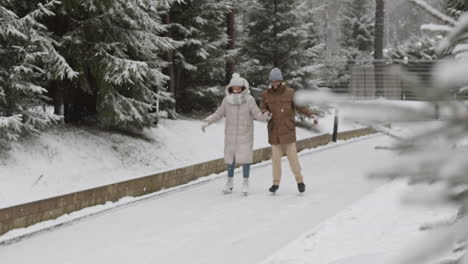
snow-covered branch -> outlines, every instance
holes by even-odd
[[[452,18],[451,17],[444,14],[438,10],[431,6],[423,0],[410,0],[410,2],[411,2],[425,10],[427,12],[435,18],[442,22],[451,26],[455,26],[458,22]]]
[[[445,51],[458,44],[462,41],[465,40],[464,36],[468,31],[468,13],[464,13],[460,18],[458,22],[459,23],[456,23],[454,28],[446,38],[444,39],[436,50],[436,52],[440,55],[442,55]]]
[[[452,31],[453,27],[445,25],[431,24],[425,24],[421,26],[421,30],[425,32],[433,33],[438,34],[444,34],[444,35],[449,33]]]
[[[367,123],[374,123],[381,124],[391,122],[414,121],[429,120],[434,117],[434,107],[428,103],[422,103],[416,107],[400,105],[393,102],[385,100],[369,101],[357,101],[346,95],[335,94],[325,90],[318,91],[301,91],[296,93],[296,103],[303,105],[313,105],[323,107],[330,106],[339,109],[341,113],[345,113],[342,118],[350,120]]]

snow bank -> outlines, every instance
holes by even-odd
[[[201,122],[197,120],[161,120],[160,125],[156,128],[146,131],[146,140],[118,134],[100,131],[95,129],[70,126],[53,129],[36,138],[26,140],[13,144],[13,149],[7,153],[1,154],[0,163],[0,208],[42,199],[113,183],[140,177],[159,172],[223,157],[224,131],[224,120],[208,127],[206,134],[202,133],[200,128]],[[298,128],[297,133],[299,139],[311,137],[321,133],[331,133],[333,126],[333,116],[328,116],[320,121],[313,131]],[[254,148],[260,148],[269,146],[268,141],[266,123],[256,122]],[[357,129],[358,125],[349,125],[345,124],[340,125],[340,130]]]

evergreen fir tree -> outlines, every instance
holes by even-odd
[[[308,13],[303,11],[300,7],[301,2],[294,0],[281,1],[275,0],[258,0],[252,2],[249,9],[248,16],[247,35],[242,47],[243,58],[242,71],[245,71],[248,78],[255,86],[265,86],[267,81],[269,71],[274,67],[279,67],[283,72],[287,80],[292,80],[292,85],[299,89],[307,72],[314,70],[306,67],[313,64],[313,58],[317,56],[320,50],[319,45],[316,40],[317,36],[315,31],[311,30],[313,23],[308,16]]]
[[[226,16],[233,8],[232,1],[224,0],[190,0],[179,4],[174,5],[171,10],[172,29],[175,39],[182,41],[184,45],[177,49],[177,58],[176,63],[179,68],[183,70],[183,76],[185,80],[184,86],[212,85],[215,83],[224,83],[225,59],[228,40],[226,30]]]
[[[435,48],[438,42],[436,39],[428,36],[424,36],[420,37],[418,36],[414,36],[409,39],[403,43],[394,47],[388,49],[388,53],[387,56],[389,59],[402,60],[406,57],[410,60],[433,60],[437,59],[435,52]]]
[[[165,92],[168,76],[162,73],[162,69],[166,67],[168,63],[161,57],[164,53],[179,46],[181,44],[167,37],[161,36],[168,30],[161,20],[161,12],[169,6],[172,1],[131,0],[106,0],[102,1],[86,0],[81,1],[69,0],[64,0],[58,19],[60,26],[54,29],[55,34],[61,36],[62,51],[65,57],[79,72],[79,78],[75,81],[66,85],[71,89],[79,89],[84,92],[91,95],[91,112],[97,112],[99,123],[105,127],[129,130],[139,130],[152,125],[156,118],[152,111],[158,99],[165,100],[172,100]]]
[[[417,251],[409,252],[410,256],[404,263],[457,263],[464,264],[468,263],[468,257],[466,250],[468,231],[468,188],[468,167],[465,159],[466,155],[468,132],[467,120],[468,116],[468,109],[464,100],[455,100],[453,94],[454,89],[460,95],[468,90],[468,80],[465,70],[468,66],[466,56],[453,56],[464,49],[467,53],[468,12],[446,14],[432,7],[423,0],[410,0],[416,5],[444,23],[443,27],[436,27],[432,26],[425,29],[433,28],[439,36],[443,28],[446,36],[433,47],[435,56],[445,59],[436,63],[435,69],[430,76],[432,83],[426,86],[424,82],[415,82],[411,90],[427,102],[435,103],[437,111],[445,113],[438,121],[438,126],[428,126],[412,135],[400,137],[400,141],[392,148],[398,150],[404,158],[398,172],[388,170],[382,175],[391,178],[401,177],[408,178],[412,184],[438,184],[441,188],[435,200],[428,197],[432,195],[428,193],[419,196],[418,200],[425,205],[432,205],[436,203],[456,205],[458,209],[457,217],[425,225],[424,229],[437,228],[437,232],[431,233],[432,238],[424,241],[426,247],[419,247]],[[393,121],[401,121],[409,118],[420,121],[427,121],[427,117],[435,112],[430,103],[425,106],[417,109],[401,106],[397,108],[392,107],[392,111],[401,111],[400,116],[395,115]],[[374,107],[373,111],[382,111],[381,117],[384,118],[385,114],[379,107]],[[389,130],[390,134],[397,135],[398,131]],[[427,46],[421,50],[426,54],[424,50],[430,50]],[[458,1],[449,1],[453,3]]]
[[[455,18],[457,18],[463,13],[467,11],[468,11],[468,2],[464,0],[445,0],[442,2],[442,6],[445,10],[447,14]]]
[[[226,61],[229,55],[227,51],[228,39],[226,27],[226,16],[230,13],[233,8],[233,3],[229,0],[189,0],[173,5],[168,14],[170,17],[170,34],[174,39],[183,43],[182,47],[177,48],[173,54],[174,73],[173,74],[176,97],[177,101],[177,109],[184,112],[192,110],[197,101],[207,100],[213,101],[209,98],[202,99],[207,90],[203,88],[219,85],[225,85],[225,81]],[[216,105],[217,101],[212,103]],[[212,95],[209,93],[208,97]]]
[[[319,24],[316,18],[319,13],[324,10],[320,8],[309,8],[307,1],[298,5],[294,11],[296,14],[296,19],[302,22],[295,29],[297,34],[296,36],[300,41],[300,48],[296,51],[298,56],[292,56],[292,64],[294,68],[290,73],[290,78],[288,81],[291,86],[299,89],[310,88],[314,86],[313,83],[320,81],[323,65],[320,60],[324,59],[325,44],[321,40],[318,30]]]
[[[373,50],[374,27],[373,2],[366,0],[349,0],[344,3],[342,18],[342,47],[347,50],[351,59],[362,57],[361,54],[370,54]]]
[[[453,90],[463,93],[468,91],[468,78],[466,74],[468,63],[465,57],[454,57],[453,52],[467,47],[468,21],[468,12],[462,13],[457,20],[433,8],[423,0],[410,0],[435,18],[444,23],[443,27],[430,25],[439,36],[443,30],[447,36],[436,44],[431,39],[423,42],[420,48],[412,48],[408,51],[404,49],[396,52],[396,56],[411,55],[417,58],[438,56],[445,59],[437,63],[435,69],[429,76],[432,81],[430,85],[414,80],[411,89],[419,98],[424,98],[421,106],[392,104],[384,102],[356,102],[330,94],[319,96],[315,94],[301,94],[299,103],[332,104],[340,110],[348,109],[346,118],[366,124],[397,139],[397,143],[387,149],[396,150],[402,158],[401,162],[372,175],[391,178],[407,178],[410,185],[437,186],[436,196],[433,188],[429,192],[417,191],[412,200],[422,203],[425,207],[440,204],[455,206],[459,210],[456,216],[426,224],[420,228],[437,228],[436,232],[430,233],[424,241],[424,246],[418,245],[408,251],[408,259],[401,259],[401,263],[453,263],[468,264],[466,249],[468,234],[468,167],[466,160],[468,129],[468,109],[465,100],[454,100]],[[390,122],[410,122],[420,128],[407,134],[383,127],[382,124]],[[427,121],[437,117],[438,111],[445,114],[435,123]],[[430,43],[434,43],[435,47],[429,48]]]
[[[46,95],[47,91],[45,87],[48,80],[69,79],[75,78],[77,74],[56,50],[59,45],[50,35],[45,26],[39,21],[54,15],[53,11],[60,2],[52,0],[42,4],[38,4],[36,8],[29,12],[23,14],[23,10],[15,2],[5,1],[0,1],[0,129],[0,147],[8,146],[8,141],[15,140],[24,135],[38,134],[41,129],[58,121],[62,118],[53,114],[47,109],[47,103],[49,99]]]

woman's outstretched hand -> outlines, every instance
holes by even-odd
[[[207,132],[206,131],[207,126],[208,128],[208,122],[205,120],[203,120],[203,123],[201,127],[203,133]]]
[[[268,121],[271,120],[272,116],[272,114],[268,111],[263,114],[264,118]]]

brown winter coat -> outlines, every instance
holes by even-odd
[[[242,103],[236,103],[229,101],[230,97],[229,86],[226,91],[226,96],[217,111],[205,120],[209,125],[225,117],[225,135],[224,156],[226,164],[232,164],[234,161],[238,164],[249,164],[253,163],[254,126],[254,120],[267,121],[258,107],[254,99],[250,94],[248,87],[242,92]]]
[[[261,107],[262,112],[268,111],[272,114],[272,118],[268,123],[269,143],[272,145],[287,144],[296,142],[296,131],[295,120],[296,110],[309,117],[313,117],[313,112],[306,107],[301,107],[294,104],[294,97],[295,91],[289,87],[283,82],[277,90],[270,87],[263,92]]]

